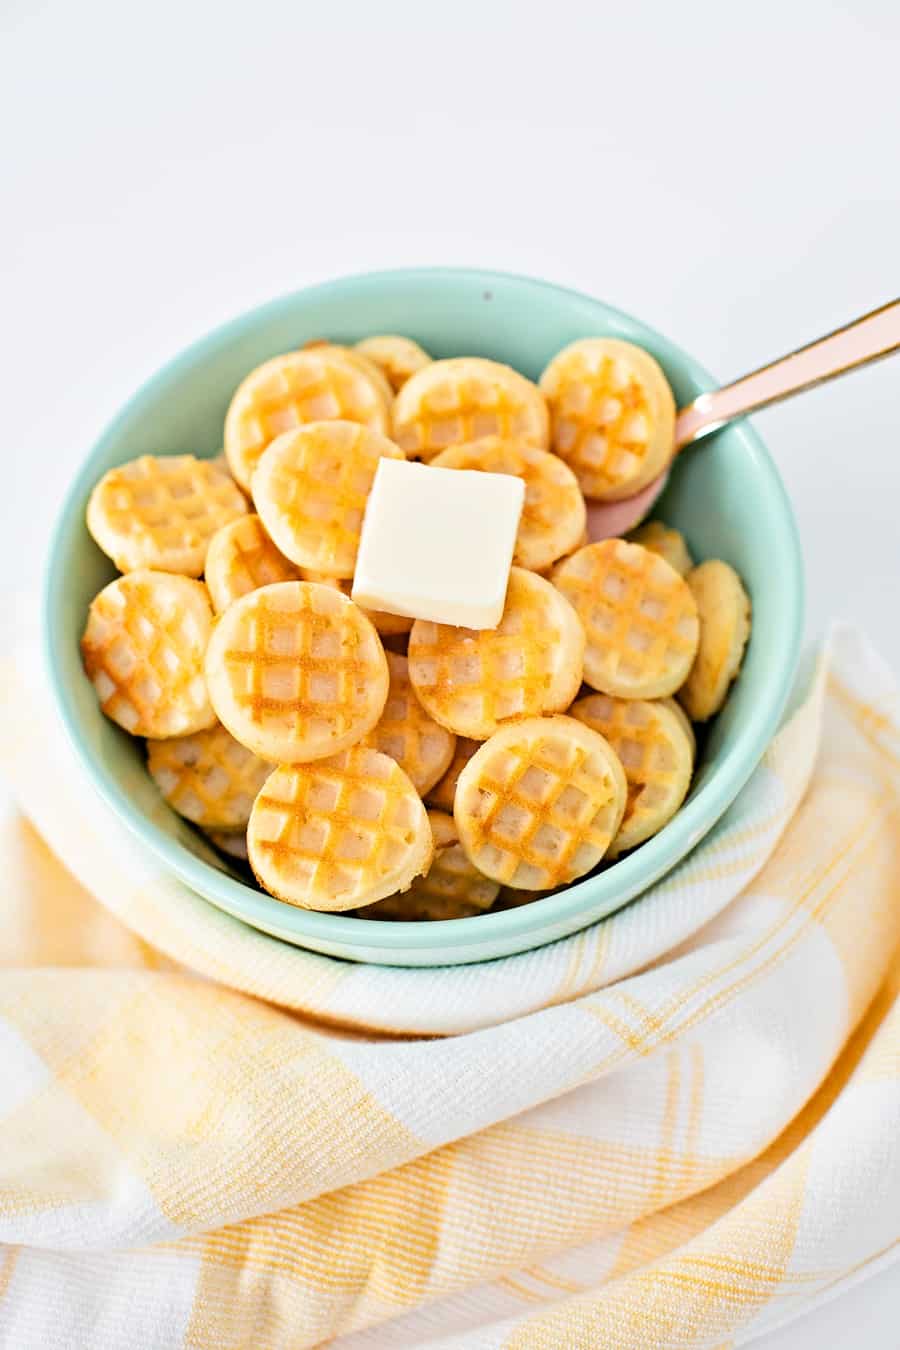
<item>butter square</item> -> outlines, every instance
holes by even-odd
[[[474,629],[495,628],[501,619],[524,494],[524,481],[510,475],[440,468],[382,457],[378,463],[364,517],[351,598],[367,608]]]

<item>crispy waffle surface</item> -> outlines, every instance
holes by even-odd
[[[388,697],[381,717],[366,742],[394,759],[406,773],[422,797],[443,777],[453,759],[456,743],[456,736],[430,717],[417,699],[409,678],[407,657],[399,654],[386,652],[390,681]]]
[[[573,605],[584,627],[587,640],[584,664],[584,679],[594,690],[626,698],[662,698],[675,692],[685,680],[695,656],[699,635],[697,607],[686,581],[658,555],[642,546],[611,538],[584,547],[559,564],[553,571],[553,582]]]
[[[508,474],[522,479],[525,487],[525,497],[516,540],[514,560],[518,565],[539,572],[579,546],[586,529],[586,507],[578,481],[571,470],[559,457],[534,447],[496,437],[486,437],[481,440],[448,448],[431,461],[434,467]]]
[[[212,462],[185,455],[157,457],[148,454],[108,471],[95,486],[87,506],[87,526],[94,539],[122,573],[144,568],[175,573],[197,578],[203,573],[208,544],[218,529],[248,512],[248,504],[229,474]]]
[[[572,466],[586,496],[604,501],[632,496],[658,476],[666,466],[674,449],[675,400],[661,367],[648,352],[628,342],[610,338],[585,338],[568,345],[549,362],[538,383],[549,404],[552,430],[550,447]]]
[[[275,439],[261,456],[252,481],[253,500],[267,532],[285,556],[298,565],[346,580],[353,577],[365,507],[380,458],[404,458],[403,452],[385,436],[353,422],[329,421],[309,424]]]
[[[356,350],[372,361],[381,369],[396,394],[410,377],[432,362],[430,355],[414,340],[399,335],[374,335],[355,344]]]
[[[237,740],[263,758],[279,763],[305,762],[335,754],[365,737],[381,716],[388,693],[388,669],[383,648],[374,627],[358,606],[334,589],[305,581],[278,583],[252,592],[231,605],[219,618],[208,647],[205,668],[210,697],[220,719]]]
[[[623,766],[604,737],[570,716],[525,719],[502,729],[486,742],[463,769],[457,787],[454,816],[463,848],[475,868],[503,885],[524,890],[546,890],[572,881],[592,870],[606,853],[618,831],[625,808],[627,788]]]
[[[282,554],[268,535],[259,516],[250,514],[222,527],[211,539],[206,557],[205,578],[214,608],[219,614],[236,600],[263,586],[301,578],[300,569]]]
[[[459,843],[458,832],[452,816],[436,811],[428,811],[428,817],[434,840],[434,857],[427,873],[415,879],[408,890],[386,898],[360,911],[358,917],[413,921],[447,920],[474,916],[489,909],[499,893],[499,885],[479,873],[469,860]]]
[[[608,853],[611,858],[645,841],[655,834],[672,818],[683,802],[690,785],[693,763],[692,744],[677,714],[662,701],[624,700],[601,694],[593,694],[579,700],[572,706],[571,715],[605,737],[621,761],[627,781],[627,800],[621,825]]]
[[[181,815],[203,828],[231,831],[246,827],[254,799],[273,768],[234,739],[224,726],[220,725],[188,736],[147,741],[148,768],[166,801]]]
[[[708,560],[691,571],[686,580],[697,604],[700,621],[700,639],[695,661],[678,696],[688,715],[695,721],[706,721],[720,710],[724,703],[731,683],[739,672],[751,627],[751,602],[738,575],[730,565],[720,560]]]
[[[365,745],[355,745],[327,759],[308,764],[279,766],[268,778],[254,804],[247,835],[249,860],[260,884],[275,897],[306,909],[340,911],[367,905],[408,887],[415,877],[428,869],[433,853],[432,833],[423,803],[408,777],[392,759]]]
[[[684,577],[695,567],[684,537],[676,528],[669,527],[659,520],[651,520],[631,532],[629,536],[630,541],[649,549],[665,559],[673,569]]]
[[[425,795],[426,804],[438,811],[452,814],[458,778],[463,768],[482,743],[466,737],[457,736],[453,758],[448,769],[438,782]]]
[[[416,619],[409,640],[409,675],[419,701],[434,720],[459,735],[484,741],[506,720],[560,711],[568,707],[577,693],[582,679],[584,632],[572,606],[547,580],[515,566],[511,569],[504,613],[496,629],[478,631]]]
[[[382,637],[400,637],[409,633],[413,624],[412,618],[390,614],[386,611],[372,610],[361,607]],[[338,590],[349,598],[351,594],[352,581],[348,579],[340,579],[324,575],[314,569],[300,568],[302,579],[331,587]]]
[[[213,614],[205,584],[181,575],[138,569],[109,583],[92,601],[80,646],[85,670],[93,684],[104,713],[131,734],[156,738],[187,735],[213,726],[216,720],[203,675],[203,661],[213,624]]]
[[[224,448],[232,472],[239,485],[249,491],[255,466],[266,447],[279,436],[306,423],[337,419],[360,423],[384,434],[389,432],[390,411],[382,388],[359,363],[349,359],[342,349],[326,344],[274,357],[251,372],[239,386],[226,414]]]
[[[449,446],[496,435],[544,448],[549,444],[549,421],[546,404],[538,387],[510,367],[482,358],[462,357],[432,362],[410,378],[397,393],[393,408],[393,438],[409,457],[418,457],[427,462]]]

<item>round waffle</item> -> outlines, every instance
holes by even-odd
[[[144,568],[198,577],[203,573],[208,543],[219,528],[248,512],[247,502],[229,475],[211,461],[199,460],[191,455],[160,457],[146,455],[108,471],[92,490],[87,509],[87,526],[95,541],[123,573]]]
[[[631,496],[658,476],[666,466],[674,451],[675,401],[659,363],[644,350],[627,342],[610,338],[585,338],[568,345],[552,359],[538,382],[549,404],[552,429],[551,448],[572,466],[586,496],[608,501]]]
[[[629,535],[631,542],[637,543],[661,556],[679,575],[685,576],[695,567],[684,538],[678,530],[667,526],[662,521],[652,520],[641,526]]]
[[[369,356],[356,348],[329,343],[315,345],[320,346],[324,345],[330,350],[342,353],[348,361],[366,374],[380,390],[386,406],[389,410],[393,402],[394,392],[391,384],[381,366]]]
[[[583,624],[587,639],[584,663],[584,679],[594,690],[624,698],[660,698],[674,693],[685,680],[696,652],[699,634],[697,607],[687,584],[660,556],[638,545],[612,538],[586,546],[559,564],[553,572],[553,582],[571,602]]]
[[[186,735],[213,726],[216,720],[203,676],[203,660],[214,621],[206,587],[198,581],[163,572],[136,570],[109,583],[92,601],[80,646],[85,670],[92,682],[104,713],[133,735],[157,738]]]
[[[228,856],[244,862],[248,862],[248,854],[246,829],[236,830],[217,830],[213,829],[206,832],[209,839],[218,850]]]
[[[604,856],[617,833],[625,808],[627,789],[622,765],[604,737],[570,716],[525,719],[500,730],[478,750],[460,774],[454,811],[461,844],[474,867],[503,885],[530,891],[548,889],[568,883],[590,871]]]
[[[409,886],[414,877],[427,870],[433,851],[432,833],[424,807],[410,780],[392,759],[365,745],[357,745],[314,764],[280,766],[269,776],[254,804],[247,833],[249,861],[262,887],[278,898],[310,910],[341,911],[368,904]]]
[[[432,359],[419,344],[409,338],[393,335],[376,335],[356,343],[356,350],[374,362],[383,372],[395,393],[414,374],[431,363]]]
[[[456,742],[454,734],[436,722],[427,714],[415,695],[409,679],[407,657],[387,651],[386,656],[390,678],[388,697],[381,718],[367,739],[367,743],[394,759],[409,777],[418,792],[424,796],[443,776],[453,759]]]
[[[363,611],[373,623],[382,637],[399,637],[409,633],[413,623],[412,618],[390,614],[388,612],[363,608]],[[352,584],[351,579],[339,579],[325,575],[312,569],[300,568],[302,579],[331,587],[339,590],[349,598],[351,594]]]
[[[252,492],[255,506],[270,537],[285,556],[301,566],[344,579],[353,577],[364,512],[379,458],[403,459],[403,452],[382,434],[348,421],[327,421],[310,424],[276,438],[261,457],[253,477]]]
[[[533,573],[515,567],[511,569],[503,615],[497,629],[476,631],[419,619],[414,622],[409,643],[409,675],[419,701],[435,721],[462,736],[482,740],[493,734],[504,720],[555,712],[567,708],[577,693],[582,677],[584,634],[573,608],[549,582]]]
[[[264,587],[236,600],[219,618],[207,650],[205,669],[210,698],[220,719],[237,740],[263,758],[280,763],[304,762],[332,755],[364,738],[380,718],[388,693],[388,670],[384,652],[374,627],[358,607],[334,589],[298,580]]]
[[[266,532],[259,515],[249,514],[222,527],[211,539],[206,557],[205,578],[215,611],[220,614],[234,601],[262,586],[300,578],[299,569],[281,554]]]
[[[308,422],[338,419],[360,423],[384,434],[390,429],[389,409],[381,386],[341,349],[327,344],[275,357],[252,371],[239,386],[229,407],[225,423],[225,452],[235,480],[249,491],[252,475],[263,450],[277,437]]]
[[[696,602],[700,619],[700,638],[696,658],[678,697],[690,718],[699,722],[707,720],[721,709],[731,683],[737,676],[750,633],[751,603],[738,575],[726,562],[710,559],[689,572],[687,583]]]
[[[235,830],[246,826],[254,799],[273,766],[260,759],[238,741],[221,724],[189,736],[147,740],[148,769],[166,800],[178,813],[201,827]]]
[[[614,698],[604,694],[594,694],[576,701],[570,714],[605,737],[622,763],[627,783],[627,798],[622,822],[609,851],[611,858],[643,842],[659,831],[674,815],[683,802],[690,784],[693,760],[691,743],[678,716],[661,701],[629,700]]]
[[[577,480],[571,470],[558,457],[540,449],[494,436],[466,444],[451,447],[437,455],[431,462],[436,467],[503,473],[521,478],[525,486],[525,497],[516,540],[514,561],[524,568],[540,571],[577,547],[585,532],[586,520],[585,502]]]
[[[483,876],[469,861],[458,840],[458,833],[452,816],[436,811],[428,811],[428,819],[432,830],[435,853],[427,874],[415,879],[407,891],[385,898],[360,911],[360,917],[412,921],[447,920],[473,916],[490,908],[500,889],[498,884]]]
[[[495,435],[543,448],[548,445],[549,425],[546,405],[538,388],[510,367],[482,358],[465,357],[432,362],[414,375],[405,383],[395,399],[393,410],[393,438],[410,457],[418,456],[427,462],[448,446]]]
[[[425,795],[426,803],[437,810],[452,813],[458,779],[462,769],[478,748],[481,742],[464,737],[457,737],[453,758],[448,769],[442,777]]]

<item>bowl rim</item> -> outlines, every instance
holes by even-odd
[[[793,684],[803,636],[804,586],[802,555],[795,517],[780,475],[760,436],[745,420],[731,426],[744,442],[771,503],[776,505],[780,543],[791,559],[780,600],[786,612],[784,645],[778,668],[772,672],[769,697],[752,708],[722,764],[660,832],[608,870],[576,882],[565,889],[522,906],[454,920],[389,922],[303,909],[278,900],[208,863],[152,824],[118,788],[112,776],[85,745],[56,654],[55,589],[69,520],[94,482],[93,462],[140,405],[152,401],[158,387],[215,352],[217,348],[292,306],[301,298],[322,298],[343,290],[465,278],[483,288],[512,284],[539,293],[550,292],[586,306],[599,306],[607,317],[638,328],[663,352],[670,352],[697,386],[712,390],[718,384],[692,356],[642,320],[583,292],[527,275],[475,268],[438,266],[368,271],[347,275],[294,290],[253,307],[215,327],[180,350],[137,388],[94,440],[55,517],[42,585],[42,648],[47,677],[66,735],[92,786],[112,812],[160,861],[196,894],[259,929],[291,931],[292,940],[395,952],[435,953],[439,965],[441,949],[481,947],[495,940],[518,940],[534,932],[538,946],[554,937],[540,937],[543,930],[573,931],[572,920],[584,913],[584,927],[634,899],[680,863],[748,781],[778,726]]]

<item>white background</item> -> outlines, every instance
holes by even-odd
[[[65,483],[108,418],[151,371],[208,328],[269,296],[347,271],[414,264],[472,264],[540,275],[596,294],[660,327],[726,380],[895,296],[900,290],[900,12],[895,0],[610,3],[587,0],[328,0],[254,3],[0,0],[0,123],[4,130],[0,244],[5,495],[0,563],[15,589],[38,571],[43,538]],[[756,423],[780,464],[797,511],[807,559],[811,634],[835,614],[859,620],[900,668],[900,357],[760,415]],[[894,1350],[900,1336],[900,1275],[890,1271],[766,1342],[770,1350],[826,1350],[851,1343]]]

